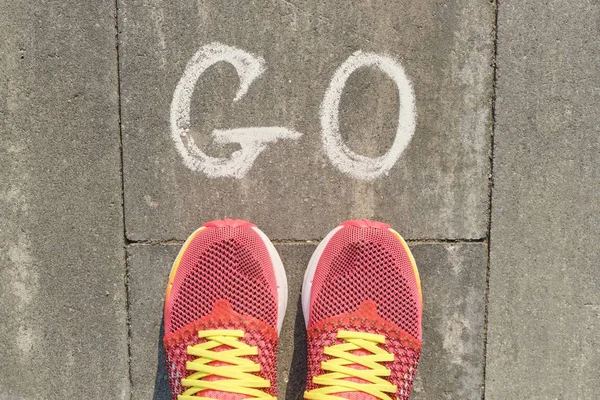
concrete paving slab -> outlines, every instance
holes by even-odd
[[[404,228],[406,238],[484,238],[487,230],[490,118],[492,74],[493,5],[489,2],[434,1],[426,2],[377,0],[372,2],[304,0],[167,2],[160,0],[119,1],[125,177],[126,232],[131,240],[184,240],[186,234],[203,221],[228,216],[253,220],[275,239],[319,239],[341,220],[360,217],[378,218]],[[369,182],[355,178],[378,166],[371,158],[385,155],[396,137],[399,104],[403,109],[402,128],[410,121],[408,88],[403,82],[399,90],[391,78],[377,68],[360,67],[343,86],[334,75],[357,50],[349,69],[362,59],[381,65],[400,63],[413,86],[417,113],[415,135],[388,172]],[[275,143],[267,143],[253,163],[228,161],[263,148],[246,140],[242,154],[240,144],[218,144],[211,135],[212,129],[231,129],[246,127],[281,127],[303,134],[298,139],[281,138]],[[264,59],[265,72],[249,85],[249,90],[234,103],[240,80],[234,67],[224,61],[210,67],[201,60],[217,60],[219,54],[237,61],[247,73],[251,60]],[[339,99],[339,136],[346,147],[322,144],[320,109],[332,111],[326,115],[334,119]],[[246,133],[246,138],[290,136],[291,132],[255,130]],[[347,167],[338,152],[351,151],[360,164]],[[236,140],[242,132],[220,133],[223,141]],[[174,104],[175,116],[171,122],[171,108],[178,83],[181,89]],[[185,66],[202,47],[194,68]],[[398,138],[409,138],[410,127],[404,127]],[[390,55],[392,63],[372,55]],[[327,142],[336,143],[336,135],[327,134]],[[392,67],[394,78],[403,74]],[[241,179],[221,175],[244,175]]]
[[[473,243],[457,245],[427,244],[413,246],[416,259],[420,266],[425,298],[425,313],[424,332],[425,348],[412,399],[480,399],[482,390],[484,301],[487,250],[483,244]],[[170,267],[180,247],[175,245],[130,245],[128,255],[131,333],[133,399],[169,399],[169,393],[160,338],[163,301],[163,294]],[[305,329],[299,299],[304,271],[315,246],[311,244],[281,244],[277,246],[287,271],[289,284],[288,312],[284,321],[279,352],[279,398],[301,399],[305,383],[306,361]]]
[[[548,2],[502,1],[499,9],[497,102],[493,204],[491,236],[489,324],[486,384],[486,399],[597,399],[600,393],[600,275],[598,271],[600,228],[600,204],[598,200],[600,185],[600,119],[597,110],[600,99],[599,41],[591,39],[597,37],[600,5],[592,1],[573,2],[564,0]]]
[[[411,248],[418,265],[422,282],[424,301],[424,320],[423,324],[424,348],[412,398],[416,400],[449,400],[453,399],[470,400],[481,399],[484,367],[484,335],[487,246],[482,243],[470,243],[466,244],[432,244],[412,245]]]
[[[130,245],[127,254],[130,334],[131,360],[132,400],[163,399],[171,399],[165,364],[164,350],[161,339],[164,335],[162,314],[164,305],[164,295],[170,269],[181,247],[177,245]]]
[[[0,104],[0,347],[0,398],[8,400],[39,399],[128,399],[129,395],[122,208],[119,139],[117,75],[113,1],[75,2],[53,1],[39,2],[17,0],[0,3],[0,25],[4,28],[0,55],[0,96],[3,100]]]

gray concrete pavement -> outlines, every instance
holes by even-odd
[[[484,367],[484,332],[487,246],[482,243],[466,243],[462,244],[420,244],[411,246],[418,265],[422,281],[424,307],[423,334],[424,348],[412,399],[418,400],[473,399],[481,399]]]
[[[302,274],[316,241],[344,218],[370,218],[388,221],[410,240],[421,271],[425,299],[424,352],[412,399],[569,399],[596,400],[600,395],[600,275],[598,271],[600,164],[598,37],[600,6],[596,1],[534,0],[494,2],[293,0],[168,2],[163,0],[35,1],[19,0],[0,4],[1,47],[0,164],[0,400],[83,398],[92,399],[167,399],[168,393],[160,342],[161,311],[168,270],[184,238],[204,221],[227,216],[253,220],[278,244],[290,282],[290,298],[280,347],[280,398],[299,399],[305,379],[304,324],[297,304]],[[252,141],[218,144],[244,135],[237,131],[210,136],[213,129],[278,127],[276,131],[260,129],[245,133],[246,138],[267,137],[264,148]],[[399,139],[412,138],[393,165],[374,159],[391,149],[399,125]],[[369,61],[389,72],[370,67],[358,68],[342,85],[340,65]],[[416,107],[416,128],[411,138],[410,92],[400,65],[411,83]],[[227,62],[200,64],[221,54],[238,63],[239,72]],[[373,180],[358,179],[383,166],[390,170]],[[233,100],[244,79],[255,78],[237,102]],[[336,103],[339,99],[339,137],[335,135]],[[241,159],[259,151],[254,162]],[[202,47],[195,66],[188,63]]]
[[[173,245],[133,245],[128,248],[128,274],[130,329],[132,400],[151,399],[170,399],[170,392],[164,359],[162,316],[164,304],[164,294],[170,268],[181,246]]]
[[[404,229],[406,238],[479,239],[486,237],[488,201],[489,147],[491,124],[493,5],[485,1],[475,2],[444,1],[418,2],[288,1],[233,2],[229,1],[170,2],[154,1],[122,1],[120,7],[121,59],[125,178],[125,204],[127,235],[131,240],[181,240],[202,221],[228,216],[249,219],[260,225],[269,236],[282,239],[314,239],[323,237],[338,222],[358,215],[387,221]],[[417,127],[412,140],[388,175],[368,183],[340,173],[327,157],[321,140],[320,107],[337,68],[358,50],[391,55],[403,65],[413,85],[416,99]],[[201,74],[191,100],[190,135],[204,154],[227,159],[240,145],[217,146],[210,136],[211,130],[252,126],[282,126],[304,133],[299,140],[283,139],[269,147],[258,157],[244,179],[215,178],[187,169],[170,136],[170,109],[174,92],[188,62],[200,48],[215,41],[265,58],[266,70],[240,101],[232,105],[239,82],[235,69],[223,62]],[[371,157],[385,154],[395,137],[399,100],[394,82],[380,71],[364,67],[351,76],[341,96],[340,127],[342,137],[355,152]]]
[[[596,2],[553,1],[544,5],[534,1],[504,1],[499,8],[498,69],[493,209],[491,239],[489,317],[486,399],[594,399],[600,397],[600,291],[599,252],[600,226],[600,119],[597,110],[600,99],[599,43],[596,39],[600,18],[600,5]]]
[[[424,291],[425,312],[424,317],[424,350],[417,380],[412,398],[418,400],[462,399],[481,399],[484,352],[484,296],[486,281],[487,247],[481,243],[465,244],[418,244],[412,246],[421,274]],[[132,385],[133,400],[170,398],[161,345],[161,331],[163,300],[159,294],[164,292],[170,268],[180,246],[176,245],[130,245],[128,260],[131,325]],[[315,245],[311,244],[280,244],[276,246],[287,270],[289,285],[288,309],[281,334],[278,383],[280,398],[301,399],[305,382],[306,342],[303,316],[299,302],[303,275]]]
[[[113,5],[109,2],[75,2],[51,1],[34,4],[25,0],[0,3],[0,25],[2,29],[0,103],[0,341],[0,399],[129,399],[129,393],[121,183],[118,118],[117,72]]]

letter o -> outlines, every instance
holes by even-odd
[[[322,132],[322,138],[324,149],[332,164],[342,172],[352,177],[369,181],[387,174],[396,162],[410,141],[414,133],[416,124],[416,112],[414,94],[411,84],[401,64],[389,56],[357,51],[350,56],[336,71],[327,90],[320,109]],[[398,125],[394,142],[386,154],[376,157],[369,157],[357,154],[350,149],[343,141],[339,129],[339,108],[343,91],[348,79],[354,71],[362,67],[369,67],[379,69],[391,78],[397,86],[399,99],[399,106]]]

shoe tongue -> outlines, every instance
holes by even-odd
[[[324,329],[324,335],[328,332],[340,330],[354,330],[386,335],[395,342],[402,342],[402,348],[395,346],[400,351],[408,351],[419,353],[421,344],[418,340],[389,321],[385,320],[379,315],[376,303],[370,300],[365,300],[355,312],[339,317],[335,317],[323,322],[322,329]],[[342,392],[334,394],[335,396],[351,400],[378,400],[378,398],[363,392]],[[371,355],[369,351],[362,349],[352,352],[357,355]],[[346,380],[361,383],[368,383],[368,381],[354,377],[344,379]],[[363,366],[354,364],[348,366],[352,368],[361,369],[367,369]],[[315,327],[313,332],[317,332],[320,327]],[[397,385],[400,382],[391,382]],[[392,393],[387,394],[394,398]],[[412,378],[409,384],[412,385]],[[405,350],[403,346],[408,346]],[[416,371],[416,362],[414,366]],[[392,377],[387,378],[392,380]]]
[[[377,398],[368,394],[358,392],[343,392],[341,393],[336,393],[335,396],[345,398],[351,400],[378,400]],[[373,354],[368,351],[363,349],[359,349],[352,352],[352,354],[360,356],[367,356]],[[350,377],[343,380],[364,384],[370,383],[363,379],[355,377]],[[366,370],[367,368],[361,365],[355,364],[351,364],[347,366],[359,370]]]
[[[377,305],[374,301],[370,300],[363,301],[355,312],[350,315],[357,317],[375,321],[378,320],[382,320],[382,319],[378,312]]]
[[[242,394],[218,391],[219,390],[205,390],[198,393],[194,396],[199,397],[212,398],[220,400],[241,400],[247,398],[247,396]],[[215,301],[211,315],[214,318],[228,318],[236,315],[230,303],[226,300],[220,300]],[[205,380],[210,381],[216,381],[225,379],[229,379],[216,375],[206,376]],[[214,366],[227,366],[232,364],[220,361],[214,361],[208,364]],[[225,345],[221,345],[213,349],[213,351],[218,352],[228,350],[231,348]]]
[[[343,393],[336,393],[335,396],[343,398],[350,400],[380,400],[375,397],[365,393],[359,392],[345,392]]]
[[[212,311],[209,317],[212,318],[226,317],[230,317],[238,315],[238,314],[234,312],[232,305],[227,300],[223,299],[217,299],[214,304]]]
[[[204,390],[196,394],[197,397],[202,397],[221,400],[241,400],[247,398],[246,395],[215,390]],[[220,376],[211,375],[205,378],[205,380],[210,381],[216,381],[224,379],[228,379]],[[231,364],[219,361],[214,361],[209,364],[215,366],[226,366]],[[215,351],[221,351],[229,349],[227,346],[220,346],[220,348],[216,348]]]
[[[255,345],[267,352],[267,358],[269,353],[277,344],[277,333],[271,326],[255,318],[242,315],[234,311],[231,305],[227,300],[222,299],[216,301],[210,314],[184,327],[175,333],[164,338],[165,349],[173,361],[166,364],[174,369],[168,372],[172,375],[187,376],[188,372],[185,368],[185,362],[195,357],[186,355],[186,346],[196,344],[199,340],[197,334],[198,330],[243,329],[250,337],[248,344]],[[221,400],[238,400],[247,399],[246,395],[215,390],[205,390],[195,394],[195,396]],[[231,364],[220,361],[211,361],[210,366],[226,366]],[[204,378],[210,381],[229,379],[214,375]],[[230,350],[230,346],[222,345],[211,350],[216,351]],[[266,371],[274,370],[276,363],[272,363],[266,367]],[[268,363],[264,359],[261,359],[261,363]]]
[[[366,299],[353,314],[358,317],[365,318],[370,320],[380,318],[377,312],[377,305],[372,301]],[[368,394],[360,392],[341,392],[334,395],[351,400],[378,400],[377,398]],[[363,349],[359,349],[352,352],[354,355],[365,356],[372,355],[369,351]],[[370,383],[368,381],[355,377],[350,377],[343,380],[364,384]],[[368,368],[361,365],[356,364],[352,364],[347,366],[359,370],[364,370]]]

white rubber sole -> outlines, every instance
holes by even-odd
[[[286,273],[283,264],[279,255],[273,244],[263,232],[255,226],[251,228],[260,236],[268,251],[274,270],[277,287],[278,301],[278,314],[277,329],[279,334],[281,330],[287,307],[288,295],[288,286]],[[175,268],[188,246],[198,233],[207,228],[203,226],[198,229],[191,234],[181,248],[171,268],[169,276],[168,290],[170,290],[170,286],[174,277],[173,274]]]
[[[278,299],[278,320],[277,325],[278,333],[280,333],[287,308],[288,294],[288,286],[286,272],[280,257],[276,249],[270,240],[261,230],[254,226],[253,228],[260,236],[268,250],[274,270],[277,287]]]
[[[321,256],[325,248],[330,240],[343,226],[340,225],[330,232],[328,234],[319,244],[311,257],[303,279],[303,282],[301,298],[303,314],[306,327],[308,325],[310,314],[310,303],[313,281],[317,266]]]

